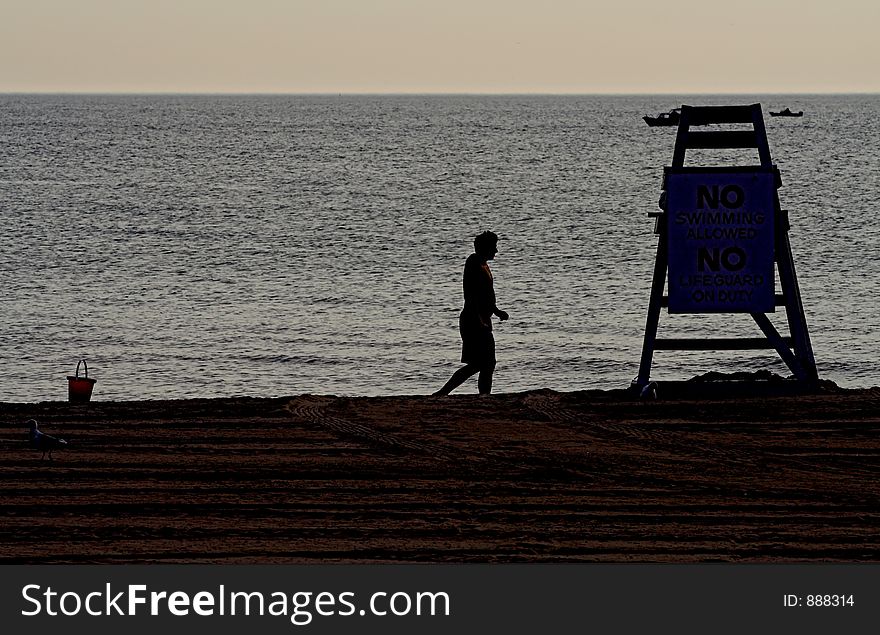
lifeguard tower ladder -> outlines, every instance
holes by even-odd
[[[781,183],[778,169],[772,162],[760,103],[743,106],[682,107],[671,167],[664,168],[663,193],[660,200],[661,211],[648,213],[656,219],[655,230],[659,237],[639,371],[635,384],[641,388],[650,382],[654,350],[740,350],[775,349],[796,379],[806,387],[815,386],[819,380],[798,284],[788,235],[789,225],[787,212],[780,208],[777,190]],[[774,212],[773,241],[773,258],[782,293],[775,294],[775,275],[771,276],[774,306],[785,306],[790,335],[782,337],[764,311],[749,313],[765,337],[692,339],[676,338],[658,339],[657,334],[661,308],[670,306],[668,296],[663,295],[669,264],[669,230],[668,185],[673,175],[712,171],[723,173],[770,173],[773,179],[772,194]],[[733,148],[753,148],[758,150],[760,166],[722,168],[684,167],[686,151],[690,149],[729,149]],[[692,131],[690,127],[711,124],[750,124],[754,130],[732,130],[716,129]]]

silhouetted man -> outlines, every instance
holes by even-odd
[[[492,274],[486,261],[494,259],[497,252],[498,236],[487,230],[474,239],[474,253],[466,259],[463,278],[464,306],[459,319],[460,332],[462,340],[462,360],[466,365],[454,373],[450,379],[435,395],[447,395],[471,376],[479,372],[478,389],[481,394],[490,394],[492,386],[492,378],[496,361],[491,319],[493,315],[498,316],[502,322],[510,317],[507,312],[497,309]]]

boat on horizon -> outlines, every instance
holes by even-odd
[[[651,127],[664,126],[669,126],[678,125],[680,118],[680,108],[676,108],[664,113],[660,113],[657,117],[652,117],[648,115],[643,116],[643,120]]]
[[[803,111],[793,112],[787,107],[781,111],[776,112],[770,111],[769,114],[773,117],[803,117]]]

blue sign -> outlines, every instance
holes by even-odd
[[[775,177],[770,171],[702,172],[668,173],[666,183],[667,189],[669,285],[669,313],[771,312],[775,310],[774,239],[774,209]]]

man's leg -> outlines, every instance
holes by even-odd
[[[478,380],[478,388],[480,394],[491,394],[493,375],[495,366],[494,362],[480,368],[480,372]]]
[[[450,379],[441,389],[434,393],[435,396],[447,395],[453,390],[459,386],[470,377],[476,373],[481,371],[481,367],[472,364],[468,364],[457,371],[456,371]],[[491,376],[490,378],[490,389],[491,387]]]

